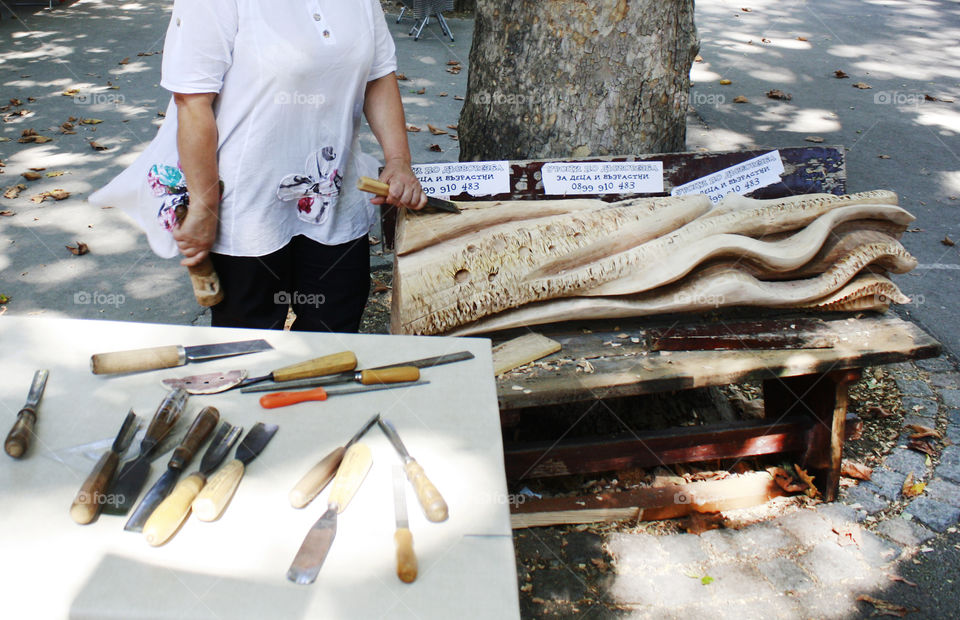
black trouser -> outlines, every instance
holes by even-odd
[[[284,248],[263,257],[236,257],[218,254],[210,254],[224,292],[224,299],[212,309],[212,325],[219,327],[238,327],[282,330],[290,305],[297,316],[291,329],[299,331],[358,332],[363,311],[368,297],[370,281],[369,243],[367,235],[342,245],[326,246],[303,236],[296,236]]]

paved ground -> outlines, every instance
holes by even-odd
[[[900,310],[943,341],[950,357],[895,369],[910,415],[960,443],[960,377],[954,364],[960,349],[957,279],[960,263],[957,248],[940,243],[945,236],[959,239],[960,203],[960,106],[926,98],[960,98],[960,6],[950,1],[730,2],[702,0],[696,4],[703,62],[695,65],[688,147],[714,150],[802,145],[808,136],[847,147],[849,190],[893,188],[919,221],[903,241],[922,267],[897,281],[915,302]],[[894,449],[871,481],[849,489],[840,503],[801,510],[748,528],[689,535],[614,534],[602,537],[583,530],[529,529],[516,536],[523,616],[608,617],[857,617],[871,615],[873,606],[855,600],[861,593],[918,610],[918,617],[956,617],[960,571],[960,446],[950,446],[932,462],[904,448]],[[119,171],[151,137],[167,98],[157,87],[160,57],[146,54],[160,49],[168,4],[86,0],[56,12],[21,13],[22,21],[0,20],[0,78],[4,99],[19,98],[32,113],[1,124],[0,158],[7,164],[2,186],[11,186],[28,167],[67,174],[31,182],[23,198],[0,200],[0,210],[15,213],[0,219],[0,294],[10,296],[7,312],[199,324],[206,318],[193,302],[181,267],[152,257],[135,228],[111,211],[90,210],[82,198]],[[408,121],[425,130],[410,136],[415,162],[457,160],[457,142],[425,132],[427,123],[442,127],[456,122],[466,82],[471,21],[450,19],[457,42],[443,41],[435,25],[417,43],[405,36],[410,24],[392,25],[397,40]],[[929,484],[921,497],[905,501],[898,490],[909,473]],[[58,187],[75,194],[61,203],[32,204],[28,197]],[[69,117],[103,119],[102,124],[80,126],[76,135],[60,135],[55,129]],[[19,145],[15,140],[28,127],[55,139],[47,144]],[[861,525],[860,545],[840,546],[838,533],[855,524]],[[89,255],[75,257],[63,247],[79,240],[90,245]],[[763,93],[775,88],[793,95],[789,101],[767,99]],[[448,60],[461,60],[464,70],[457,76],[446,71]],[[90,138],[110,148],[100,153],[89,148]],[[889,579],[898,574],[917,586]],[[832,77],[839,68],[849,79]],[[749,103],[732,103],[741,94]]]

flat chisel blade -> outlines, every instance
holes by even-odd
[[[144,524],[156,508],[172,491],[182,472],[175,469],[168,469],[149,490],[128,520],[124,527],[125,531],[142,532]]]
[[[316,579],[328,554],[336,534],[337,518],[337,510],[336,506],[331,506],[310,529],[303,541],[287,573],[287,579],[301,585],[307,585],[313,583]]]
[[[260,339],[252,340],[184,347],[187,360],[193,362],[252,353],[268,350],[273,348],[266,340]]]

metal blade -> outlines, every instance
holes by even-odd
[[[409,525],[405,493],[405,478],[402,467],[398,465],[394,465],[392,469],[393,471],[393,483],[395,507],[395,516],[397,529],[409,529]]]
[[[195,362],[225,357],[253,353],[273,349],[273,347],[266,341],[262,339],[252,340],[184,347],[188,361]]]
[[[405,463],[411,458],[397,432],[391,423],[381,418],[378,422],[381,429],[385,434],[393,445],[402,458]]]
[[[331,506],[309,530],[300,547],[287,573],[287,579],[301,585],[308,585],[315,581],[326,558],[336,534],[337,518],[337,511],[335,506]]]
[[[147,457],[134,460],[125,464],[116,477],[107,494],[107,501],[103,504],[102,512],[106,514],[119,515],[125,515],[131,510],[148,478],[151,468],[151,459]]]
[[[456,204],[450,201],[431,196],[427,196],[427,205],[441,211],[458,214],[462,212],[461,211]]]
[[[360,385],[353,387],[325,390],[330,397],[338,395],[367,392],[389,389],[427,385],[431,382],[421,380],[417,381],[402,382],[386,384]]]
[[[235,444],[243,430],[243,426],[234,426],[224,421],[217,430],[203,457],[202,457],[199,470],[203,475],[207,475],[213,471],[224,459],[233,445]]]
[[[36,370],[26,402],[23,408],[26,409],[35,410],[41,400],[49,374],[48,370]]]
[[[247,465],[256,458],[270,441],[278,429],[278,425],[258,422],[247,434],[238,447],[236,453],[236,459]]]
[[[232,370],[228,371],[208,373],[178,378],[172,378],[161,380],[164,385],[172,389],[181,388],[192,394],[210,394],[219,393],[241,384],[248,374],[247,370]]]
[[[381,414],[378,413],[371,417],[364,425],[344,446],[344,452],[354,444],[375,424],[376,424],[379,419]]]
[[[180,476],[182,469],[168,469],[149,490],[128,520],[124,527],[125,531],[142,532],[144,524],[159,504],[169,495]]]

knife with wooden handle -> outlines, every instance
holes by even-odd
[[[204,361],[224,357],[253,353],[272,349],[271,345],[263,339],[185,347],[181,345],[175,345],[95,354],[91,356],[91,369],[94,374],[115,374],[175,367],[191,362]]]

